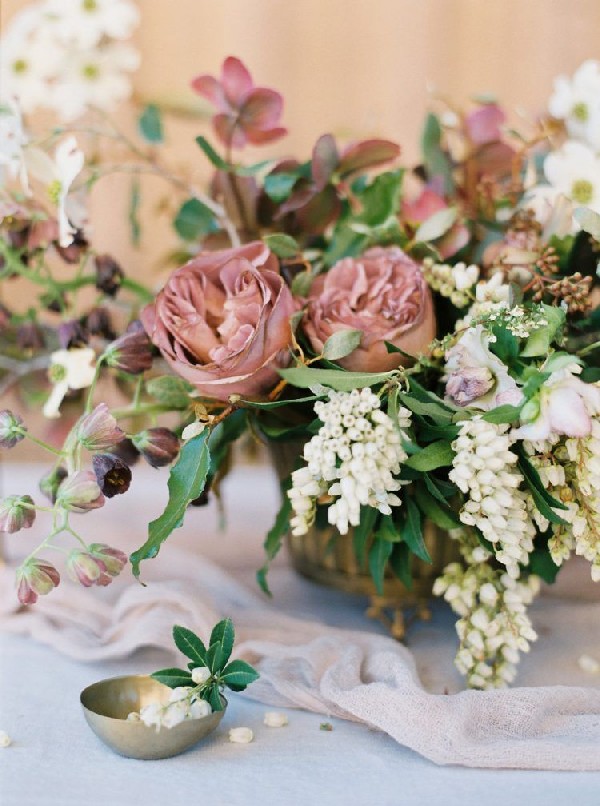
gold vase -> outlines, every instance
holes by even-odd
[[[369,600],[366,615],[382,622],[396,639],[403,640],[409,619],[417,618],[428,621],[431,617],[430,604],[434,580],[440,575],[447,564],[460,559],[457,542],[451,539],[447,532],[426,520],[424,526],[423,539],[433,562],[427,563],[411,554],[412,585],[410,589],[387,568],[382,593],[377,592],[366,561],[362,564],[355,554],[353,547],[353,530],[342,536],[332,527],[321,529],[313,526],[306,535],[287,535],[287,545],[293,567],[302,575],[322,585],[355,594],[367,596]],[[304,443],[291,443],[270,443],[271,454],[275,468],[280,479],[286,478],[290,474]]]

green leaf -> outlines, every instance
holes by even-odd
[[[390,515],[382,516],[376,535],[378,539],[386,540],[393,543],[401,542],[403,538],[393,521]]]
[[[372,386],[385,381],[397,374],[396,370],[378,373],[369,373],[349,372],[300,366],[297,367],[279,370],[279,374],[292,385],[301,388],[309,388],[319,385],[324,385],[339,391],[351,391],[356,388],[362,388]]]
[[[529,555],[529,563],[528,568],[529,572],[540,577],[546,582],[550,584],[554,582],[560,569],[553,560],[547,546],[543,547],[536,547],[533,552]]]
[[[155,672],[150,675],[156,681],[171,688],[184,687],[193,685],[191,673],[177,668],[168,668]]]
[[[353,547],[354,553],[361,565],[365,564],[366,556],[366,549],[368,540],[372,533],[378,516],[378,511],[372,507],[362,506],[359,525],[353,528]]]
[[[438,118],[435,114],[431,113],[426,118],[421,141],[422,151],[426,169],[429,177],[439,176],[443,178],[444,184],[444,189],[446,193],[451,193],[454,188],[454,182],[452,174],[452,166],[448,157],[444,152],[441,146],[442,134],[442,129]]]
[[[139,219],[139,212],[141,197],[139,177],[137,175],[132,178],[130,192],[129,207],[128,216],[131,242],[135,248],[139,246],[141,238],[141,225]]]
[[[218,684],[214,684],[205,695],[205,699],[210,703],[213,712],[219,712],[224,709]]]
[[[267,195],[274,202],[278,204],[286,200],[291,193],[294,186],[299,179],[299,175],[295,173],[278,172],[270,174],[265,177],[263,185],[264,190]]]
[[[445,440],[440,440],[426,446],[422,450],[410,457],[405,463],[409,467],[415,470],[425,472],[433,470],[439,467],[451,465],[455,455],[450,443]]]
[[[323,357],[329,360],[334,361],[341,359],[353,352],[359,346],[363,336],[363,331],[354,329],[335,331],[326,341],[323,348]]]
[[[218,154],[208,140],[203,136],[196,137],[196,142],[212,164],[217,169],[228,172],[230,167],[226,161]]]
[[[451,529],[460,527],[461,523],[457,515],[448,505],[443,498],[437,497],[441,495],[429,477],[425,476],[424,479],[427,485],[428,481],[431,486],[426,489],[419,484],[415,484],[414,488],[415,492],[415,499],[423,514],[436,525],[443,529]],[[435,490],[437,495],[430,493],[431,489]]]
[[[235,638],[235,633],[233,623],[231,619],[227,618],[217,623],[211,633],[207,657],[209,662],[209,667],[214,674],[220,672],[228,661],[232,652]]]
[[[293,258],[301,254],[301,249],[297,241],[292,237],[283,233],[277,233],[263,236],[263,241],[274,254],[283,259],[289,258]]]
[[[194,241],[200,239],[210,233],[217,231],[219,227],[211,210],[199,200],[195,198],[190,198],[182,204],[177,213],[173,223],[175,229],[177,233],[183,240]]]
[[[519,459],[518,466],[525,479],[529,487],[536,506],[542,515],[550,522],[556,524],[565,524],[566,522],[554,512],[554,509],[566,510],[567,506],[550,495],[544,487],[538,472],[525,455],[521,452]]]
[[[283,501],[273,526],[269,531],[265,540],[264,545],[267,561],[257,573],[257,581],[260,587],[267,595],[271,596],[267,581],[267,575],[270,564],[278,553],[281,547],[283,538],[288,532],[290,528],[289,522],[292,511],[291,503],[286,493],[291,486],[291,477],[284,482],[282,486]]]
[[[153,378],[146,383],[146,389],[147,393],[161,404],[173,409],[183,409],[187,408],[190,402],[190,393],[194,391],[194,387],[181,378],[170,375],[166,375]]]
[[[239,401],[245,406],[262,410],[276,409],[281,407],[294,405],[307,402],[313,402],[319,399],[320,396],[316,395],[312,395],[306,397],[294,399],[283,399],[267,402],[262,402],[246,400]]]
[[[406,543],[402,542],[393,544],[393,550],[389,560],[389,564],[395,576],[403,582],[407,589],[411,589],[413,583],[411,565],[411,561],[412,555]]]
[[[521,353],[521,357],[537,357],[547,355],[551,345],[561,333],[566,320],[566,316],[565,312],[562,308],[543,304],[544,314],[548,324],[534,330],[529,336]]]
[[[324,263],[326,267],[331,267],[338,261],[345,257],[357,256],[363,252],[367,245],[369,240],[367,235],[356,232],[349,227],[347,222],[342,222],[335,230],[328,247],[323,256]]]
[[[453,418],[453,413],[442,404],[434,402],[424,402],[415,398],[411,395],[406,393],[400,393],[399,396],[404,405],[416,414],[423,416],[428,416],[432,418],[436,424],[450,424]]]
[[[190,630],[184,627],[176,625],[173,629],[173,638],[176,646],[181,652],[198,666],[206,666],[207,662],[207,650],[202,640],[194,633]]]
[[[138,126],[141,136],[148,142],[154,144],[158,144],[163,142],[163,128],[161,114],[159,108],[154,104],[149,104],[143,110],[138,120]]]
[[[208,440],[208,447],[211,459],[210,468],[211,475],[215,474],[226,457],[230,447],[245,431],[247,427],[247,414],[242,409],[235,411],[215,426],[211,431]]]
[[[424,242],[434,241],[441,237],[451,228],[457,219],[458,211],[456,207],[450,207],[439,210],[423,222],[418,228],[414,236],[417,241]]]
[[[375,177],[360,195],[360,200],[363,206],[363,210],[356,220],[370,228],[376,228],[386,225],[390,218],[394,218],[399,211],[402,182],[404,172],[402,168],[397,170],[385,172]]]
[[[220,678],[226,686],[235,691],[241,691],[259,678],[258,672],[249,664],[242,660],[234,660],[224,668]]]
[[[381,595],[383,595],[383,588],[385,573],[387,563],[395,544],[385,539],[381,539],[376,534],[369,552],[368,563],[369,561],[369,569],[377,591]]]
[[[515,406],[508,404],[504,404],[486,412],[482,417],[482,419],[488,422],[496,424],[518,422],[522,406]]]
[[[274,160],[270,159],[268,160],[264,160],[249,166],[245,166],[235,165],[235,174],[242,177],[253,176],[274,165]]]
[[[415,555],[427,563],[432,563],[431,557],[428,551],[423,538],[422,523],[421,514],[417,506],[410,497],[406,497],[405,519],[401,534],[404,541]]]
[[[182,525],[186,510],[190,502],[199,497],[204,488],[210,466],[210,456],[206,438],[206,431],[189,440],[183,445],[176,463],[171,469],[168,483],[169,499],[166,508],[160,516],[148,525],[148,538],[144,544],[130,556],[134,576],[138,579],[140,572],[140,562],[146,559],[154,558],[158,553],[162,544],[174,530]]]

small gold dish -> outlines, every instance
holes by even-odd
[[[171,689],[146,675],[129,675],[102,680],[87,687],[81,692],[80,699],[86,721],[94,733],[109,747],[118,754],[131,758],[150,760],[172,757],[185,751],[207,736],[217,728],[225,712],[227,701],[221,696],[224,709],[201,718],[187,719],[172,728],[162,727],[159,731],[138,721],[128,721],[127,717],[132,712],[137,712],[151,702],[167,703]]]

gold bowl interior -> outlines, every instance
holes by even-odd
[[[185,751],[207,736],[219,725],[228,703],[222,696],[224,710],[200,718],[186,720],[172,728],[162,727],[159,731],[140,722],[126,721],[130,712],[138,712],[146,705],[153,702],[167,703],[171,689],[145,675],[131,675],[106,679],[93,684],[81,692],[80,699],[86,721],[94,733],[112,750],[123,756],[140,759],[157,759],[171,757]]]

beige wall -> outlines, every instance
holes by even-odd
[[[143,67],[135,80],[136,92],[145,98],[185,92],[190,77],[202,71],[217,71],[225,55],[236,54],[246,61],[258,82],[278,87],[286,97],[285,120],[292,135],[277,145],[278,152],[296,151],[306,155],[317,136],[327,130],[350,136],[377,134],[399,140],[409,161],[417,156],[419,127],[427,104],[426,83],[431,82],[460,103],[477,91],[493,91],[511,107],[542,108],[551,89],[553,76],[561,72],[571,72],[584,58],[600,58],[600,0],[138,0],[144,18],[137,37],[143,56]],[[95,193],[95,242],[100,248],[114,250],[137,275],[155,269],[172,242],[169,225],[157,223],[156,202],[164,189],[152,179],[146,187],[146,241],[141,251],[131,250],[127,242],[126,213],[127,181],[114,178]],[[201,171],[201,158],[192,142],[199,123],[174,121],[170,127],[171,159]],[[22,0],[0,0],[2,24],[27,3]],[[131,115],[124,111],[121,119],[131,124]]]

